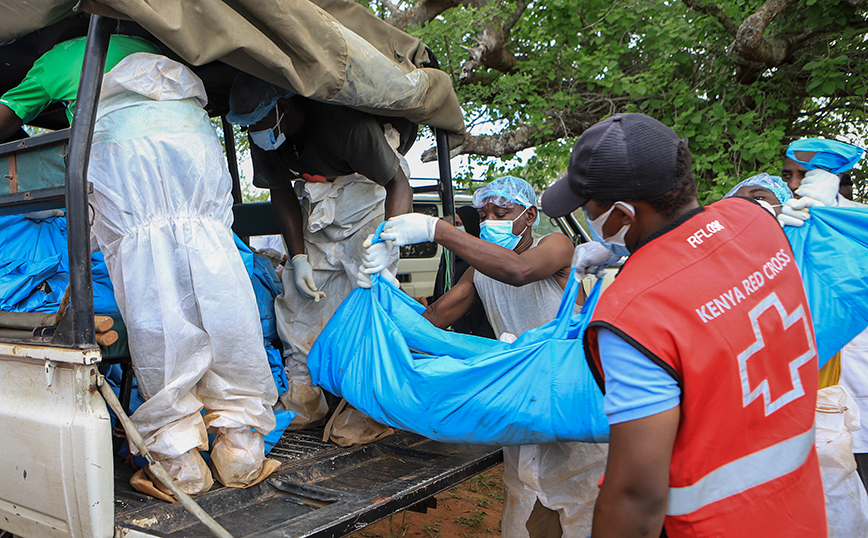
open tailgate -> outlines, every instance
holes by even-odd
[[[322,441],[322,429],[287,432],[268,456],[284,462],[282,466],[263,483],[247,489],[219,488],[197,497],[196,501],[235,537],[333,537],[344,536],[396,512],[416,505],[427,498],[487,469],[503,461],[500,448],[439,443],[411,433],[399,432],[378,442],[362,446],[346,448]],[[115,520],[121,536],[144,536],[209,538],[213,535],[179,504],[168,504],[143,495],[131,489],[128,479],[133,470],[117,464],[115,491]]]

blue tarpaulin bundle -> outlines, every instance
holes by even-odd
[[[274,301],[277,296],[283,293],[283,286],[271,263],[264,257],[255,255],[250,248],[235,235],[235,242],[252,283],[259,310],[265,347],[271,369],[277,388],[278,395],[283,394],[288,388],[288,382],[282,356],[279,350],[273,344],[278,338]]]
[[[868,326],[868,208],[828,207],[815,207],[810,210],[811,218],[801,227],[784,227],[802,276],[808,301],[812,314],[817,343],[820,368],[845,345]]]
[[[67,250],[66,218],[61,216],[39,218],[22,215],[0,216],[0,310],[11,312],[57,312],[69,280],[69,266]],[[92,256],[93,287],[95,313],[107,315],[119,313],[112,286],[102,253],[96,252]]]
[[[568,441],[607,442],[609,425],[603,411],[603,397],[594,380],[585,359],[581,339],[600,294],[600,283],[593,289],[580,314],[572,314],[580,284],[571,275],[556,320],[527,332],[511,344],[440,330],[420,315],[424,308],[398,289],[375,276],[371,289],[356,289],[349,295],[318,338],[307,359],[313,382],[344,398],[355,407],[383,424],[414,432],[439,441],[489,445],[517,445]]]

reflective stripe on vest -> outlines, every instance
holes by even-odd
[[[692,485],[683,487],[673,487],[669,489],[666,516],[679,516],[692,513],[708,505],[785,475],[796,470],[805,463],[814,444],[815,434],[813,426],[810,430],[789,439],[733,461],[709,473]]]

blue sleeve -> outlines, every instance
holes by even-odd
[[[674,378],[638,350],[611,331],[600,328],[598,335],[598,342],[605,378],[605,386],[604,409],[610,425],[647,417],[673,408],[680,404],[680,389]]]

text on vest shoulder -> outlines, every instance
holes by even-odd
[[[725,228],[718,220],[714,220],[699,229],[687,238],[687,242],[694,248],[696,248],[703,243],[705,239],[709,239],[716,233],[725,229]]]
[[[707,302],[695,310],[697,314],[704,323],[710,321],[728,311],[734,306],[740,303],[748,296],[759,291],[767,282],[773,280],[789,263],[792,259],[782,248],[762,266],[761,270],[755,271],[742,280],[739,284],[733,286],[717,298]]]

